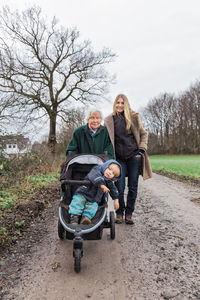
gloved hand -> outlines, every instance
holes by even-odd
[[[143,155],[144,155],[145,151],[144,149],[140,148],[139,147],[138,154]]]

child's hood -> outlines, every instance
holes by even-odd
[[[112,159],[111,159],[105,162],[105,163],[101,165],[101,172],[104,173],[105,169],[111,164],[113,163],[118,165],[120,168],[120,176],[118,177],[112,178],[115,179],[119,180],[121,177],[122,169],[120,163],[119,164],[116,160]]]

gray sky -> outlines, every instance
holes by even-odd
[[[168,92],[177,94],[182,91],[186,90],[195,80],[200,79],[200,0],[72,0],[59,0],[55,1],[45,0],[1,0],[0,7],[6,4],[14,8],[24,9],[34,4],[38,5],[42,8],[43,13],[51,17],[55,15],[61,24],[67,27],[76,26],[80,33],[83,39],[90,39],[95,50],[101,50],[104,46],[110,48],[117,56],[116,61],[109,66],[109,70],[117,75],[117,84],[111,87],[110,95],[110,100],[113,101],[116,95],[121,92],[127,95],[131,103],[133,109],[137,111],[141,107],[146,105],[150,99],[164,92]],[[105,116],[112,111],[112,105],[105,104],[107,108],[103,110]]]

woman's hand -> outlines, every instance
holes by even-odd
[[[116,199],[114,201],[114,207],[115,211],[119,209],[119,201],[120,200]]]
[[[139,147],[138,154],[143,155],[145,154],[145,150],[141,148],[140,149]]]
[[[100,185],[100,187],[103,191],[105,193],[111,192],[110,191],[107,186],[103,185]]]

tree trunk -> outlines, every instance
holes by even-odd
[[[53,112],[50,116],[50,128],[48,142],[49,149],[53,156],[54,154],[55,156],[56,148],[56,143],[57,145],[56,136],[56,114],[53,114]]]

